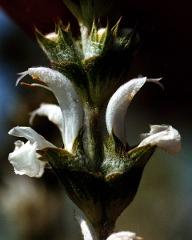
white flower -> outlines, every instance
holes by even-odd
[[[121,140],[122,143],[127,144],[127,138],[125,129],[126,125],[126,115],[128,107],[131,102],[133,98],[141,88],[146,82],[157,82],[161,79],[148,79],[145,77],[133,79],[129,81],[123,85],[118,88],[109,101],[106,111],[106,124],[108,132],[111,136],[112,133]],[[165,150],[170,153],[175,153],[179,151],[181,147],[181,142],[180,144],[181,139],[180,135],[177,130],[170,126],[164,125],[152,125],[151,130],[148,134],[144,134],[145,139],[137,146],[139,147],[144,146],[149,144],[152,145],[157,146]]]
[[[22,76],[18,79],[17,84],[21,81],[24,76],[28,74],[32,76],[32,77],[41,81],[38,85],[45,86],[42,84],[47,84],[49,90],[53,92],[59,104],[62,114],[62,136],[65,147],[67,151],[71,152],[75,138],[76,138],[83,123],[83,109],[79,97],[76,92],[72,84],[64,75],[57,71],[53,70],[49,68],[41,67],[35,68],[29,68],[26,72],[22,73]],[[49,115],[52,110],[48,109],[46,114]],[[32,86],[35,84],[31,84]]]
[[[59,106],[52,104],[43,104],[36,110],[31,113],[30,123],[36,115],[44,116],[48,117],[48,119],[58,126],[61,133],[64,145],[66,151],[72,153],[73,149],[73,145],[76,138],[83,124],[83,109],[79,98],[71,82],[63,75],[57,71],[48,68],[40,67],[35,68],[30,68],[25,72],[22,73],[21,77],[17,80],[17,84],[28,74],[32,76],[34,79],[38,79],[38,83],[32,83],[31,86],[39,86],[44,87],[54,93],[57,99]],[[54,145],[47,141],[40,135],[32,129],[28,127],[15,127],[9,131],[9,134],[19,137],[24,137],[29,141],[26,143],[16,142],[16,146],[13,152],[9,154],[9,161],[13,164],[16,174],[24,174],[35,177],[40,177],[43,173],[45,164],[38,160],[38,155],[35,150],[40,150],[47,147],[55,147]]]
[[[85,220],[80,216],[76,216],[76,218],[79,223],[81,230],[84,240],[91,240],[95,239],[92,232],[91,233],[90,228],[87,223],[86,220]]]
[[[125,125],[126,126],[125,120],[127,109],[132,100],[135,95],[145,83],[147,79],[146,77],[142,78],[139,78],[131,80],[118,88],[116,92],[114,93],[109,101],[106,111],[106,123],[109,134],[112,134],[112,132],[124,143],[126,143],[127,138],[126,137]]]
[[[109,236],[106,240],[141,240],[142,238],[135,235],[137,234],[132,232],[126,231],[122,231],[120,232],[114,233]]]
[[[15,142],[15,147],[14,152],[10,153],[9,155],[9,159],[10,163],[14,166],[14,170],[16,174],[23,175],[23,174],[27,175],[31,177],[41,177],[44,171],[44,167],[45,163],[38,160],[38,156],[36,152],[37,149],[36,144],[36,143],[31,144],[29,141],[25,143],[19,140]]]
[[[150,128],[150,132],[146,134],[143,134],[140,136],[144,137],[144,138],[138,146],[139,147],[141,147],[149,144],[154,145],[155,145],[170,153],[170,154],[174,154],[179,152],[181,148],[181,138],[179,132],[171,126],[165,125],[151,125]]]
[[[40,135],[37,133],[32,129],[28,127],[15,127],[9,131],[9,134],[12,135],[19,137],[23,137],[29,140],[25,143],[19,140],[15,142],[15,148],[13,152],[9,154],[8,158],[11,164],[13,165],[15,173],[21,175],[27,175],[31,177],[41,177],[44,171],[45,163],[39,160],[38,159],[38,155],[35,150],[41,149],[47,147],[55,147],[54,145],[47,141]]]
[[[109,236],[106,240],[142,240],[142,238],[135,235],[137,234],[129,231],[122,231],[120,232],[114,233]],[[91,232],[90,228],[87,223],[87,221],[83,219],[84,218],[78,216],[77,219],[80,225],[81,231],[84,238],[84,240],[94,240],[98,238]]]
[[[40,149],[48,147],[54,147],[54,145],[49,142],[42,136],[36,132],[36,131],[29,127],[22,127],[18,126],[16,127],[15,127],[9,131],[9,134],[17,137],[21,137],[25,138],[33,144],[34,143],[36,143],[38,149]]]

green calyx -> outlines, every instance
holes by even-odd
[[[85,95],[86,83],[86,77],[81,64],[82,57],[81,53],[77,47],[72,35],[71,31],[69,26],[65,28],[60,22],[56,27],[55,32],[45,36],[36,29],[36,34],[37,40],[40,46],[50,61],[53,68],[61,72],[75,84],[79,93]]]
[[[105,175],[107,180],[108,179],[113,178],[113,175],[118,174],[120,175],[130,171],[130,169],[135,168],[144,168],[145,164],[147,163],[154,151],[156,147],[149,145],[143,147],[133,148],[129,150],[128,151],[127,146],[125,146],[119,141],[110,137],[108,140],[108,142],[105,147],[105,158],[101,166],[102,171]]]
[[[138,42],[138,38],[133,31],[124,30],[122,31],[119,29],[120,21],[113,27],[105,26],[107,27],[100,27],[99,20],[93,21],[90,31],[85,25],[80,25],[81,35],[80,39],[76,39],[73,37],[69,26],[65,27],[60,23],[56,25],[55,33],[50,34],[45,36],[37,30],[36,31],[37,40],[50,61],[53,68],[64,74],[74,85],[81,98],[83,103],[88,102],[91,106],[100,108],[105,105],[111,95],[117,87],[121,85],[121,84],[127,76],[132,57]]]
[[[155,150],[155,147],[149,145],[144,147],[136,148],[128,151],[122,146],[115,146],[115,141],[111,138],[105,146],[104,149],[103,160],[100,165],[100,167],[95,168],[89,164],[91,160],[87,156],[81,143],[77,141],[75,145],[73,155],[62,149],[54,148],[49,148],[38,151],[41,156],[41,160],[45,160],[48,161],[65,187],[69,196],[83,212],[92,225],[98,235],[106,234],[106,236],[99,236],[99,239],[105,239],[113,228],[117,218],[121,213],[131,202],[135,196],[140,182],[144,167]],[[102,230],[105,225],[108,229],[106,232]]]
[[[65,28],[64,27],[60,22],[56,27],[55,32],[53,37],[49,34],[45,36],[37,30],[36,29],[36,34],[38,42],[45,53],[48,57],[49,59],[52,63],[63,64],[66,62],[70,62],[74,63],[79,64],[81,58],[80,54],[76,48],[75,44],[73,40],[72,35],[70,31],[70,27],[69,26]]]

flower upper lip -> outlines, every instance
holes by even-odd
[[[41,106],[36,113],[42,115],[43,110],[45,115],[49,117],[56,111],[59,118],[57,122],[54,119],[53,123],[59,124],[59,128],[61,131],[64,144],[67,151],[71,152],[72,150],[73,144],[83,124],[84,111],[79,97],[76,92],[72,84],[64,75],[57,71],[53,70],[49,68],[42,67],[30,68],[25,72],[23,74],[24,77],[27,73],[28,74],[39,79],[48,86],[48,87],[54,94],[57,99],[59,106],[51,107]],[[22,79],[22,75],[17,82],[18,84]],[[59,112],[59,107],[61,111],[61,115]],[[62,114],[62,119],[61,117]]]
[[[146,82],[154,82],[159,84],[161,78],[153,79],[147,79],[145,76],[140,78],[136,78],[131,80],[119,87],[109,100],[106,111],[106,124],[108,132],[110,135],[114,134],[123,144],[127,144],[126,127],[126,115],[128,107],[134,97]],[[168,152],[173,154],[179,152],[181,148],[180,142],[181,138],[179,132],[171,126],[165,125],[151,125],[151,129],[149,133],[142,135],[145,137],[142,141],[138,146],[139,147],[147,145],[152,145],[160,147]]]
[[[142,78],[133,79],[118,88],[116,92],[111,97],[107,106],[106,113],[106,124],[109,134],[112,134],[112,132],[120,139],[122,143],[126,144],[127,140],[125,128],[126,123],[125,122],[125,118],[127,110],[127,109],[133,98],[140,89],[145,83],[147,79],[146,77]]]
[[[40,149],[47,147],[56,147],[53,144],[48,141],[42,136],[36,132],[36,131],[29,127],[22,127],[19,126],[12,128],[8,133],[11,135],[18,137],[23,137],[25,138],[33,144],[34,143],[38,144],[37,145],[37,148]]]

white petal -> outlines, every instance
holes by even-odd
[[[84,240],[93,240],[93,237],[91,232],[87,223],[82,217],[78,216],[76,216],[77,219],[80,225],[82,234],[84,238]]]
[[[15,148],[13,152],[9,154],[9,160],[10,162],[13,166],[16,174],[18,174],[23,175],[23,174],[27,175],[31,177],[41,177],[44,171],[45,163],[39,160],[38,157],[39,156],[36,151],[36,150],[41,149],[48,147],[55,147],[55,146],[46,140],[40,135],[30,127],[15,127],[9,131],[9,134],[14,136],[26,138],[29,141],[25,144],[21,141],[16,141],[15,144]]]
[[[106,111],[106,124],[109,134],[112,134],[112,132],[124,143],[126,143],[125,118],[127,110],[127,109],[133,98],[140,89],[145,83],[147,80],[146,76],[143,78],[139,78],[133,79],[119,87],[117,90],[113,95],[109,101]]]
[[[37,144],[35,143],[30,143],[30,141],[24,144],[22,141],[19,140],[15,142],[15,148],[13,152],[9,154],[8,158],[11,164],[13,165],[15,173],[21,175],[27,175],[31,177],[41,177],[44,172],[45,163],[39,160],[38,159],[38,155],[36,152],[37,148]]]
[[[53,41],[55,41],[55,43],[58,39],[58,34],[54,32],[50,32],[52,33],[47,34],[45,37],[50,40]]]
[[[49,120],[50,121],[54,123],[60,130],[62,133],[62,123],[63,119],[62,114],[60,107],[54,104],[44,104],[44,103],[40,105],[40,107],[32,112],[31,111],[30,118],[30,123],[31,125],[36,115],[42,116],[46,116]]]
[[[31,144],[36,143],[37,145],[37,149],[40,149],[48,147],[56,147],[48,141],[42,136],[32,129],[33,128],[27,127],[20,127],[18,126],[13,128],[8,132],[11,135],[18,137],[22,137],[27,139]]]
[[[121,231],[123,232],[119,232],[111,234],[106,240],[138,240],[143,238],[141,238],[136,236],[136,234],[132,232],[126,231]]]
[[[75,138],[76,138],[83,123],[83,109],[79,97],[76,92],[71,82],[64,75],[57,71],[53,70],[49,68],[41,67],[35,68],[29,68],[27,72],[30,75],[34,78],[38,78],[43,82],[48,85],[48,87],[52,90],[56,97],[61,108],[62,113],[63,117],[62,130],[63,128],[63,134],[62,134],[65,147],[66,150],[71,151]],[[24,76],[26,73],[24,71]],[[21,78],[18,80],[21,81]]]
[[[151,132],[141,135],[145,137],[138,146],[139,147],[144,146],[150,144],[155,146],[155,145],[161,148],[171,154],[174,154],[180,151],[181,147],[181,137],[179,133],[176,129],[171,126],[163,125],[154,125],[150,126],[150,131]]]

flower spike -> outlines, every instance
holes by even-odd
[[[19,140],[15,142],[15,147],[8,157],[9,161],[13,165],[15,173],[32,177],[41,177],[47,164],[56,174],[65,188],[67,193],[71,199],[83,213],[85,219],[77,217],[84,240],[142,240],[135,233],[127,231],[113,233],[116,221],[122,212],[133,200],[137,192],[145,166],[158,147],[172,154],[177,153],[181,148],[181,136],[176,129],[168,125],[151,125],[149,133],[143,133],[141,142],[135,146],[130,146],[127,141],[126,120],[127,110],[134,97],[147,82],[157,83],[163,90],[163,86],[160,82],[161,78],[152,79],[142,76],[132,79],[120,86],[123,81],[127,79],[133,56],[140,39],[136,30],[120,27],[120,19],[113,28],[110,20],[105,26],[103,20],[104,14],[103,9],[108,11],[114,0],[80,0],[80,3],[74,3],[74,0],[63,0],[79,21],[79,36],[72,34],[69,24],[65,29],[60,21],[56,26],[55,31],[45,36],[36,29],[37,40],[50,61],[51,68],[45,67],[32,67],[19,74],[16,85],[20,84],[30,87],[41,87],[53,93],[57,101],[57,105],[45,103],[31,113],[29,121],[32,125],[35,116],[45,116],[60,129],[62,140],[61,147],[57,147],[31,128],[18,126],[10,130],[8,134],[21,138],[26,138],[25,142]],[[33,79],[29,82],[22,81],[26,75],[30,75]],[[105,129],[108,133],[107,137]]]

